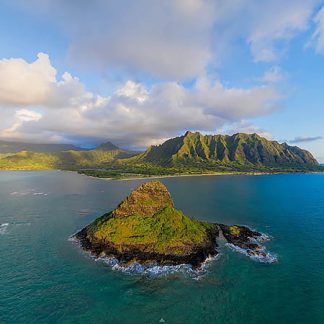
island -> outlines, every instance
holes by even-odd
[[[112,257],[118,259],[121,265],[127,266],[133,263],[166,265],[189,264],[197,268],[208,258],[218,254],[218,240],[222,239],[231,245],[244,250],[246,254],[262,258],[266,256],[266,252],[261,244],[263,235],[244,226],[234,225],[230,226],[193,219],[176,208],[169,192],[164,184],[159,181],[151,181],[143,184],[136,189],[112,211],[103,215],[74,235],[84,249],[97,257]]]

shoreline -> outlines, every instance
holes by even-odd
[[[103,180],[122,181],[131,181],[136,180],[155,179],[173,178],[182,177],[197,177],[220,176],[264,176],[269,175],[292,174],[324,174],[324,172],[317,172],[319,171],[313,172],[311,171],[307,172],[303,172],[299,171],[301,172],[245,172],[239,173],[241,172],[215,173],[190,174],[161,175],[159,177],[158,175],[133,177],[127,177],[118,179],[114,178],[104,177],[99,177],[88,175],[81,173],[78,174],[81,175],[92,178],[97,179]],[[71,172],[75,172],[73,171],[68,171]]]
[[[90,175],[83,173],[79,173],[78,170],[73,170],[51,169],[12,169],[6,170],[1,168],[0,171],[17,171],[21,172],[28,171],[26,172],[52,171],[67,172],[76,173],[79,175],[95,179],[103,180],[108,181],[131,181],[135,180],[156,179],[172,178],[185,177],[198,177],[221,176],[264,176],[271,175],[294,174],[324,174],[324,172],[318,171],[299,171],[291,172],[287,171],[267,172],[230,172],[208,173],[204,173],[182,174],[158,175],[149,175],[145,176],[143,175],[126,177],[121,178],[105,177],[98,177]]]
[[[233,176],[248,175],[255,176],[264,175],[268,175],[271,173],[213,173],[205,173],[201,174],[186,174],[166,175],[157,176],[153,175],[153,176],[130,177],[119,179],[108,178],[111,180],[121,181],[125,180],[127,181],[136,180],[155,179],[171,178],[182,177],[191,177],[218,176]],[[96,178],[98,177],[93,177]]]

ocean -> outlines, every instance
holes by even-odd
[[[123,272],[100,260],[96,260],[82,251],[76,243],[69,240],[70,236],[99,216],[112,209],[136,187],[146,180],[131,180],[117,181],[96,179],[70,172],[54,171],[0,171],[0,323],[216,323],[324,323],[324,174],[291,174],[252,176],[212,176],[165,178],[161,179],[172,194],[176,207],[192,217],[212,222],[245,225],[269,235],[272,239],[264,245],[278,259],[271,263],[258,262],[224,245],[220,246],[220,256],[210,261],[202,273],[193,275],[189,268],[184,266],[170,271],[158,268],[150,272]]]

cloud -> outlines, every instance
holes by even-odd
[[[11,85],[11,93],[24,97],[24,105],[13,96],[11,100],[8,96],[0,96],[0,114],[2,121],[0,128],[0,136],[12,139],[26,139],[36,141],[59,142],[98,142],[109,139],[123,146],[143,147],[167,137],[176,135],[188,129],[215,132],[226,125],[234,125],[246,119],[261,116],[269,113],[278,108],[278,102],[280,95],[272,85],[262,85],[249,88],[233,88],[225,87],[219,80],[213,81],[206,78],[199,78],[195,84],[189,89],[176,82],[164,82],[148,87],[141,83],[130,80],[121,85],[116,91],[109,96],[100,96],[87,90],[80,80],[65,72],[60,80],[56,78],[56,69],[52,66],[48,56],[42,53],[41,57],[46,58],[46,64],[42,61],[42,69],[36,73],[42,75],[39,82],[33,83],[34,74],[29,74],[30,82],[25,79],[26,88],[21,89],[20,83]],[[40,54],[35,62],[29,63],[20,59],[20,63],[15,70],[15,75],[23,75],[38,63],[40,59]],[[11,65],[16,59],[0,61],[6,71],[6,64]],[[40,94],[36,92],[38,88],[47,89]],[[7,86],[0,84],[0,93],[4,93],[3,88]]]
[[[51,85],[55,82],[56,70],[51,66],[48,55],[43,53],[39,53],[35,62],[29,63],[22,59],[6,59],[0,60],[0,100],[2,104],[9,105],[27,105],[31,103],[34,104],[43,104],[47,99],[50,92]]]
[[[255,61],[275,61],[285,53],[289,41],[308,28],[313,14],[321,0],[274,0],[270,1],[250,0],[235,0],[231,1],[215,0],[160,0],[156,1],[146,0],[76,1],[48,0],[40,2],[35,0],[28,1],[12,0],[29,9],[33,14],[37,12],[43,16],[47,16],[54,24],[58,25],[69,43],[69,53],[70,61],[84,67],[96,67],[106,72],[112,68],[122,74],[141,76],[146,75],[165,80],[180,80],[201,77],[210,66],[217,65],[229,56],[232,48],[238,41],[248,46]],[[319,26],[315,36],[321,35],[321,13],[315,18]]]
[[[262,78],[262,81],[267,82],[277,82],[283,80],[286,76],[285,74],[280,67],[276,66],[274,66],[265,72]]]
[[[21,110],[16,110],[14,116],[14,121],[10,127],[6,129],[2,130],[5,137],[9,136],[9,137],[17,131],[24,123],[33,122],[33,121],[38,122],[42,117],[42,115],[38,112],[26,109],[19,109]]]
[[[316,28],[312,36],[312,40],[311,41],[308,45],[313,44],[317,53],[320,54],[324,54],[324,7],[322,7],[317,13],[314,19],[315,25],[316,23]]]
[[[269,140],[273,140],[273,136],[272,134],[257,126],[251,123],[244,120],[240,120],[242,121],[229,125],[230,126],[227,125],[219,130],[219,133],[227,134],[230,135],[236,133],[244,133],[251,134],[255,133]]]
[[[299,143],[312,142],[317,141],[323,139],[323,137],[321,136],[316,136],[312,137],[297,137],[294,139],[289,141],[290,143],[295,144]]]
[[[275,1],[263,2],[259,1],[255,2],[248,13],[250,16],[243,18],[250,21],[250,30],[247,38],[256,61],[264,61],[269,62],[275,60],[283,54],[286,48],[285,44],[299,33],[307,30],[311,17],[316,5],[320,1],[304,0],[291,0],[281,1],[273,0]]]
[[[90,2],[86,1],[49,1],[42,7],[64,31],[70,40],[69,55],[70,59],[84,66],[89,65],[105,69],[112,67],[139,73],[147,73],[164,78],[186,78],[202,74],[210,57],[209,45],[215,8],[215,1],[205,0],[170,0],[162,1],[140,0],[136,1],[128,0],[115,0],[109,1],[95,0]]]
[[[87,103],[94,102],[93,94],[86,91],[84,86],[77,78],[73,77],[67,71],[63,74],[61,80],[57,80],[56,76],[57,72],[55,68],[51,65],[50,59],[48,55],[44,53],[38,53],[36,61],[29,63],[21,58],[4,59],[0,60],[0,103],[1,107],[8,107],[45,106],[49,108],[63,108],[67,105],[71,107],[73,106],[80,107],[80,105]]]

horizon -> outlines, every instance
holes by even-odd
[[[182,134],[188,129],[210,134],[256,133],[268,139],[303,148],[311,152],[320,163],[324,162],[323,104],[324,100],[321,90],[324,78],[324,3],[316,0],[261,3],[253,1],[248,5],[243,1],[239,3],[226,3],[204,0],[157,2],[142,0],[135,5],[130,0],[106,2],[94,0],[90,3],[45,1],[41,4],[33,0],[26,4],[19,0],[2,0],[1,20],[0,75],[0,140],[44,144],[72,144],[79,147],[89,147],[109,141],[123,148],[141,150]]]

